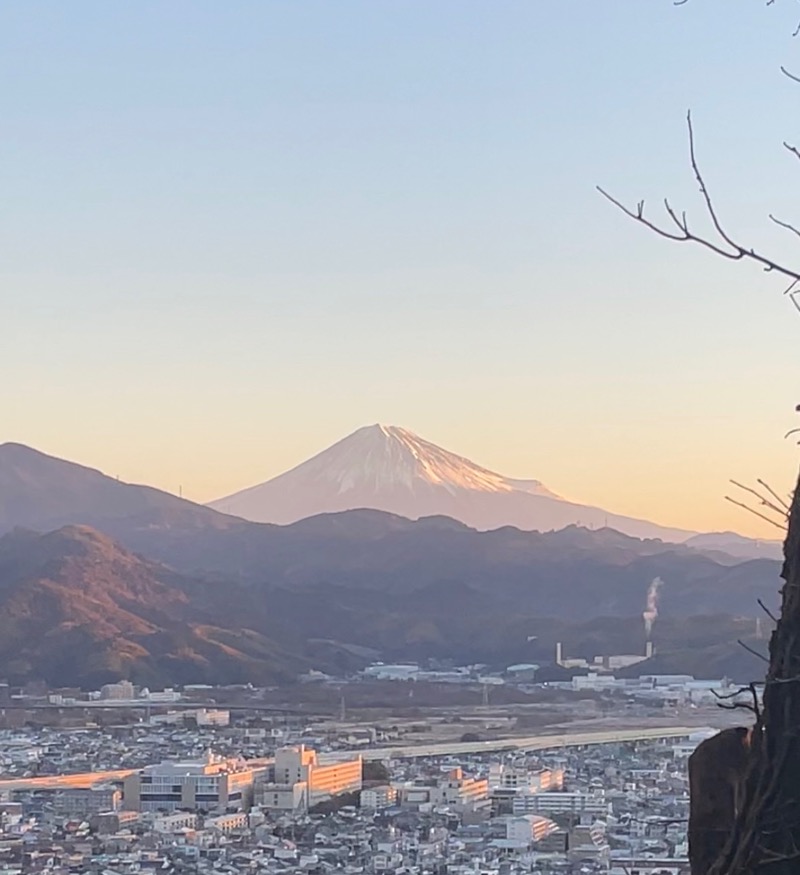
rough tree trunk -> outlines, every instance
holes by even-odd
[[[688,840],[691,875],[706,875],[725,850],[736,823],[737,813],[741,806],[741,792],[750,757],[750,732],[745,726],[724,730],[701,742],[690,757],[688,763],[690,790],[690,809],[688,829]]]
[[[761,720],[753,734],[750,762],[743,790],[742,807],[726,850],[709,871],[709,875],[796,875],[800,872],[800,484],[794,495],[784,550],[782,605],[780,619],[770,641],[770,661],[766,682]]]

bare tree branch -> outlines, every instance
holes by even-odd
[[[755,515],[774,526],[782,530],[785,530],[785,525],[777,522],[769,517],[750,507],[744,503],[736,500],[729,496],[725,496],[725,500]]]
[[[641,199],[633,210],[601,187],[597,186],[599,192],[626,215],[664,238],[680,242],[689,242],[700,245],[729,260],[748,260],[757,263],[767,272],[775,272],[790,278],[795,283],[800,281],[800,270],[790,268],[750,248],[743,247],[729,234],[720,221],[696,157],[695,140],[691,112],[687,112],[687,124],[691,167],[708,215],[719,241],[697,235],[690,229],[685,212],[678,213],[666,198],[663,202],[667,217],[675,230],[657,223],[645,216],[645,202]],[[800,234],[792,226],[773,218],[775,222]],[[792,152],[793,147],[786,146]]]
[[[795,146],[785,141],[783,143],[784,148],[795,156],[796,158],[800,159],[800,150]]]
[[[760,597],[759,599],[758,597],[757,602],[770,619],[776,624],[778,623],[778,618],[776,618],[772,612],[768,609]]]
[[[765,656],[749,646],[741,640],[737,638],[737,643],[744,649],[764,662],[769,663],[769,659]]]
[[[738,488],[754,496],[760,501],[761,505],[778,514],[785,517],[789,513],[789,508],[782,505],[782,499],[778,498],[779,505],[776,505],[771,501],[767,499],[756,490],[732,479],[729,481]]]
[[[769,492],[768,493],[774,497],[784,512],[788,514],[790,511],[790,506],[788,502],[775,492],[765,481],[760,478],[757,478],[757,483]]]
[[[792,224],[784,221],[777,218],[774,214],[770,213],[768,218],[774,223],[780,227],[790,231],[796,235],[800,237],[800,231]]]

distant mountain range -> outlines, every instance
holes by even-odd
[[[696,533],[619,515],[606,510],[565,500],[537,480],[519,480],[500,475],[436,445],[403,428],[378,424],[361,428],[296,467],[268,481],[212,502],[211,508],[256,522],[288,524],[314,515],[361,508],[377,509],[414,519],[439,515],[448,516],[483,532],[511,525],[526,531],[554,531],[574,524],[592,529],[610,528],[635,537],[678,543],[689,541]],[[733,545],[738,556],[778,555],[778,545],[758,546],[748,539],[724,536],[724,542]],[[724,549],[722,537],[707,543],[709,549]]]
[[[511,525],[524,531],[556,531],[572,525],[591,529],[610,528],[633,537],[683,543],[702,551],[725,553],[736,558],[781,558],[781,544],[776,541],[757,541],[732,533],[697,534],[619,515],[564,500],[536,480],[519,480],[500,476],[399,428],[378,425],[362,428],[298,467],[265,483],[203,506],[145,485],[128,484],[81,465],[56,458],[17,443],[0,444],[0,533],[19,525],[43,532],[78,522],[113,534],[140,531],[144,537],[155,529],[172,532],[177,539],[199,528],[244,534],[252,530],[244,521],[284,525],[321,514],[364,508],[381,510],[411,519],[445,515],[483,532]]]
[[[635,538],[610,529],[587,530],[573,525],[551,533],[527,532],[509,526],[482,532],[444,515],[413,520],[381,511],[359,510],[319,515],[285,526],[249,522],[147,487],[124,484],[95,471],[13,444],[0,445],[0,535],[0,610],[0,678],[43,677],[53,683],[93,685],[124,676],[145,684],[194,681],[281,682],[311,667],[334,671],[349,670],[376,656],[388,660],[432,657],[498,664],[525,661],[549,662],[556,639],[577,656],[643,649],[645,592],[654,576],[665,580],[654,634],[659,668],[694,666],[699,675],[729,664],[731,674],[746,654],[734,641],[755,635],[758,597],[774,608],[777,602],[779,562],[766,558],[746,561],[729,553],[740,546],[735,535],[680,544]],[[551,500],[541,486],[529,484],[532,497]],[[433,474],[444,479],[442,465]]]
[[[370,659],[399,660],[434,658],[502,665],[523,661],[551,662],[556,640],[573,656],[644,651],[645,637],[641,614],[648,583],[657,575],[664,579],[662,608],[654,630],[659,668],[732,674],[754,658],[736,648],[736,638],[748,638],[755,645],[757,597],[774,606],[777,600],[777,563],[763,559],[728,566],[685,548],[638,541],[616,533],[570,529],[551,534],[523,533],[510,529],[481,534],[444,518],[414,522],[375,511],[352,511],[273,529],[254,555],[248,578],[236,577],[232,563],[228,575],[196,576],[135,555],[97,530],[73,525],[42,536],[19,528],[0,538],[0,675],[16,681],[40,677],[53,684],[93,686],[124,676],[143,684],[251,682],[261,684],[288,682],[310,667],[336,673],[356,669]],[[230,555],[241,541],[232,540]]]

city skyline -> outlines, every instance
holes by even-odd
[[[203,503],[278,475],[364,424],[398,424],[506,476],[535,478],[568,498],[669,525],[778,538],[779,531],[725,502],[729,477],[750,483],[759,476],[783,494],[794,485],[798,447],[782,436],[794,426],[797,315],[777,282],[758,271],[656,239],[619,214],[594,191],[598,183],[627,202],[668,196],[702,228],[704,219],[687,160],[685,111],[693,110],[700,159],[726,222],[749,242],[791,260],[794,241],[768,224],[768,212],[792,220],[791,156],[781,154],[797,89],[778,70],[790,57],[793,9],[751,7],[721,16],[712,3],[654,3],[634,9],[585,1],[570,7],[448,2],[380,8],[368,3],[241,4],[223,9],[204,2],[116,9],[94,1],[68,11],[53,2],[0,10],[0,67],[9,86],[0,97],[4,251],[0,277],[6,295],[2,441],[14,441]]]

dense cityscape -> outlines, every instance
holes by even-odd
[[[2,688],[0,743],[0,872],[9,873],[128,875],[141,872],[408,873],[604,873],[642,875],[687,872],[688,758],[697,745],[731,720],[714,702],[727,686],[683,677],[644,676],[622,688],[593,682],[591,673],[561,684],[556,708],[553,683],[536,683],[516,666],[504,683],[526,687],[535,702],[494,706],[473,668],[452,672],[475,700],[474,706],[414,708],[402,703],[409,690],[437,690],[449,685],[440,675],[433,681],[418,667],[375,664],[354,678],[306,678],[304,689],[327,687],[342,698],[335,712],[265,705],[269,691],[250,687],[147,690],[123,680],[89,692]],[[380,680],[388,676],[401,706],[347,710],[346,697],[386,689]],[[537,692],[549,703],[535,703]]]

